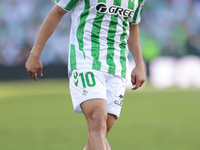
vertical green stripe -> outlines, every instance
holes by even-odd
[[[70,0],[70,1],[65,8],[67,10],[71,10],[79,1],[80,0]],[[61,0],[57,0],[59,1]]]
[[[139,0],[138,4],[139,2],[139,4],[143,3],[144,0]]]
[[[69,1],[69,2],[64,9],[68,10],[69,11],[81,0],[73,0]],[[60,0],[55,0],[57,4],[58,2],[59,4]]]
[[[72,43],[70,46],[70,66],[71,70],[77,69],[76,68],[76,54],[75,47]]]
[[[138,6],[135,12],[132,23],[136,23],[138,14],[139,12],[141,3],[139,3],[140,1],[138,2]]]
[[[129,9],[134,10],[135,2],[135,1],[130,2],[132,1],[130,0],[129,0],[128,7]]]
[[[114,38],[116,34],[117,22],[118,24],[118,18],[117,20],[118,15],[111,15],[111,22],[113,23],[110,23],[109,28],[107,40],[108,49],[107,52],[107,57],[106,61],[109,66],[108,73],[115,74],[116,66],[114,63],[114,49],[115,51],[114,42],[115,42]]]
[[[101,66],[101,62],[99,61],[100,45],[99,39],[100,35],[101,23],[102,25],[103,18],[105,14],[103,13],[101,13],[97,12],[97,14],[93,22],[93,25],[91,35],[91,55],[93,58],[93,63],[92,68],[98,70],[100,70]],[[106,3],[106,0],[98,0],[98,4],[99,3],[101,2]]]
[[[129,0],[128,7],[129,9],[134,10],[135,5],[135,1],[131,2],[131,0]],[[132,23],[133,22],[129,22],[129,26],[131,27]]]
[[[126,30],[128,25],[128,21],[127,23],[128,18],[125,18],[123,22],[123,33],[120,38],[121,45],[120,43],[119,47],[121,48],[120,55],[120,61],[122,69],[121,72],[121,77],[126,78],[126,58],[127,60],[126,55],[126,47],[127,41],[125,41],[125,37],[127,34]]]
[[[83,55],[85,59],[85,54],[83,50],[84,45],[83,40],[84,31],[85,27],[85,23],[87,18],[89,14],[90,2],[90,0],[85,0],[85,6],[84,10],[81,14],[80,16],[80,20],[79,25],[77,29],[77,33],[75,34],[77,34],[77,38],[79,45],[79,50],[83,52]]]
[[[106,61],[109,66],[108,73],[115,74],[116,68],[116,66],[114,62],[114,55],[115,45],[114,47],[115,40],[114,38],[116,34],[116,32],[118,21],[118,15],[113,15],[112,13],[111,17],[111,21],[109,27],[107,39],[107,43],[108,47],[107,52],[107,57]],[[113,5],[121,6],[121,0],[114,0],[114,4]]]

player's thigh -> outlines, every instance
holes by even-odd
[[[100,129],[103,125],[104,127],[106,126],[107,114],[107,105],[106,100],[102,99],[89,99],[91,100],[84,101],[81,105],[82,110],[84,114],[88,124],[89,130],[93,128],[99,127]]]

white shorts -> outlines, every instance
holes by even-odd
[[[91,69],[79,69],[77,70],[73,70],[70,77],[70,91],[74,109],[76,113],[82,113],[82,110],[80,105],[85,101],[92,99],[100,98],[101,99],[105,99],[107,102],[107,113],[113,114],[117,116],[117,118],[119,118],[121,110],[124,95],[125,91],[126,79],[122,78],[122,77],[104,72],[99,71]]]

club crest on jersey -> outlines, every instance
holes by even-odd
[[[89,91],[84,90],[83,91],[82,95],[86,96],[88,92]]]
[[[135,11],[130,9],[126,9],[122,7],[114,5],[109,6],[111,7],[106,7],[108,6],[104,3],[98,3],[96,6],[96,11],[100,13],[104,13],[108,12],[110,14],[119,15],[124,17],[128,17],[132,18],[135,12]]]

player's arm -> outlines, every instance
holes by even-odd
[[[43,67],[40,58],[41,53],[47,41],[52,34],[55,30],[62,17],[68,12],[56,5],[51,9],[51,10],[47,16],[42,24],[40,29],[35,43],[31,51],[28,59],[26,63],[26,68],[29,75],[33,77],[36,82],[37,80],[37,69],[39,75],[42,76],[42,69]]]
[[[133,56],[136,64],[136,66],[132,71],[131,75],[131,79],[132,85],[135,87],[131,88],[134,90],[137,89],[142,86],[146,79],[145,68],[145,64],[143,60],[141,48],[140,37],[139,27],[137,23],[136,25],[132,25],[130,29],[130,33],[129,37],[128,44],[129,49]]]

